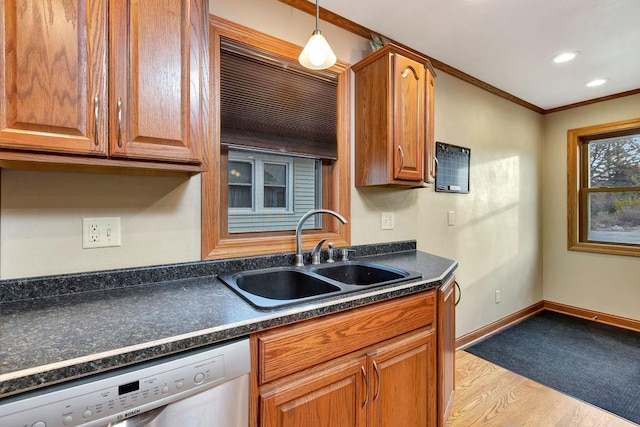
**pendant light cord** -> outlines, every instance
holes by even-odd
[[[316,0],[316,31],[317,31],[319,27],[318,28],[319,18],[319,0]]]

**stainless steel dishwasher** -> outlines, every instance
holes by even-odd
[[[5,399],[0,402],[0,427],[67,427],[71,426],[148,427],[248,427],[250,354],[248,338],[237,341],[183,353],[82,379]]]

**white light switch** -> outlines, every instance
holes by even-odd
[[[453,211],[448,211],[448,225],[450,226],[454,226],[455,224],[455,212]]]

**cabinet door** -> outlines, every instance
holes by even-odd
[[[424,121],[425,67],[421,63],[396,54],[394,58],[394,132],[393,155],[394,161],[393,180],[421,181],[424,179],[424,155],[425,133]]]
[[[444,426],[446,421],[449,409],[453,399],[455,388],[455,278],[451,277],[439,290],[438,311],[438,372],[438,412],[441,417],[439,421],[439,426]]]
[[[370,410],[369,427],[420,426],[428,426],[435,427],[437,418],[436,397],[436,334],[434,330],[430,329],[411,334],[404,338],[381,347],[368,358],[368,368],[372,378],[369,382]]]
[[[434,131],[434,119],[435,97],[434,77],[433,76],[430,69],[426,68],[426,73],[425,110],[425,149],[426,158],[425,163],[425,172],[426,182],[431,183],[435,183],[437,172],[437,159],[435,155],[436,151]]]
[[[106,2],[102,0],[78,0],[74,1],[50,0],[45,2],[4,0],[0,4],[0,90],[0,147],[64,153],[105,155],[107,148],[106,49],[107,19]]]
[[[110,125],[110,151],[112,156],[182,162],[198,162],[199,146],[203,141],[202,115],[205,110],[203,92],[205,87],[206,59],[207,52],[203,45],[206,38],[206,2],[195,0],[150,0],[128,1],[110,1],[110,109],[112,119]]]
[[[269,387],[264,387],[260,395],[260,420],[259,425],[265,427],[357,427],[366,427],[366,406],[365,385],[368,380],[365,371],[365,357],[354,357],[330,367],[317,370],[313,373],[305,376],[299,376],[289,382],[281,382]]]

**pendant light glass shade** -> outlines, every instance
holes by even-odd
[[[316,28],[300,55],[298,59],[300,64],[307,69],[320,70],[328,68],[334,65],[337,59],[335,54],[321,32],[318,28],[319,10],[318,0],[316,0]]]

